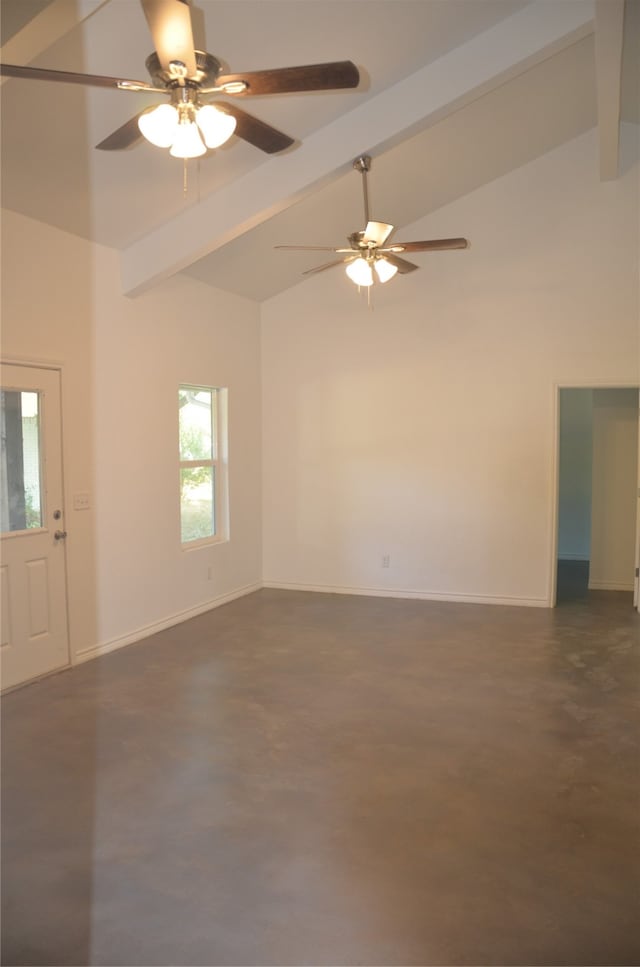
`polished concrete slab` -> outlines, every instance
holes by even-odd
[[[220,964],[627,965],[640,963],[638,904],[640,881],[639,675],[640,621],[628,595],[605,593],[568,597],[553,611],[263,590],[91,663],[9,694],[3,700],[2,858],[3,964],[216,965]]]

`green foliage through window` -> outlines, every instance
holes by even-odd
[[[181,534],[183,543],[205,539],[216,535],[216,432],[217,426],[216,389],[182,386],[179,390],[179,437]]]

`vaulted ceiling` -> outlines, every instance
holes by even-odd
[[[2,80],[2,206],[121,251],[123,291],[132,295],[181,270],[208,284],[260,301],[300,282],[303,271],[325,260],[317,254],[276,252],[277,243],[343,245],[347,235],[364,227],[360,176],[351,169],[354,157],[371,154],[370,216],[402,227],[597,125],[599,133],[601,178],[616,178],[619,118],[638,125],[640,0],[358,0],[195,0],[192,7],[197,46],[215,55],[232,72],[350,59],[360,68],[360,87],[338,92],[254,97],[243,102],[243,108],[296,139],[292,147],[271,157],[234,136],[224,147],[188,164],[185,194],[183,162],[145,142],[120,152],[97,151],[94,146],[140,110],[158,101],[157,95],[10,78]],[[138,0],[2,0],[2,62],[147,80],[144,62],[153,47]],[[464,236],[464,224],[450,232]]]

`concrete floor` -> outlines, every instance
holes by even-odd
[[[91,663],[9,694],[3,700],[3,964],[216,965],[222,964],[629,965],[640,963],[638,908],[640,826],[638,724],[640,623],[627,594],[569,596],[553,611],[263,590]]]

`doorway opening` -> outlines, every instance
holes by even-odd
[[[615,592],[629,594],[629,607],[637,603],[638,532],[639,500],[638,442],[639,430],[638,418],[639,388],[562,387],[558,389],[558,450],[557,519],[554,566],[555,586],[554,605],[583,600],[596,592]]]

